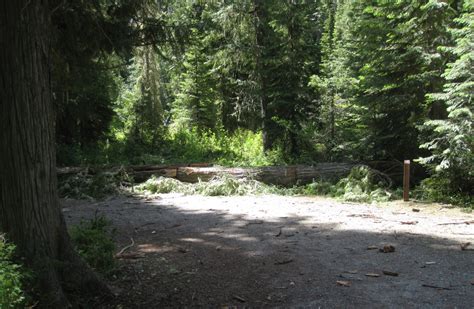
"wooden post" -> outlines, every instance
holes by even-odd
[[[403,199],[405,202],[409,201],[409,197],[410,181],[410,160],[404,160],[403,177]]]

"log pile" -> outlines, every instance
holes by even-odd
[[[354,164],[344,163],[322,163],[312,166],[282,166],[251,168],[229,168],[213,166],[209,164],[179,165],[160,165],[134,166],[124,167],[128,175],[132,176],[135,182],[143,182],[153,175],[174,178],[180,181],[190,183],[195,183],[199,181],[208,181],[216,176],[223,175],[229,175],[238,179],[245,178],[251,178],[267,184],[286,186],[290,186],[298,184],[306,184],[316,180],[329,180],[338,179],[348,175]],[[58,170],[58,175],[62,176],[77,173],[82,169],[74,168],[63,168]],[[88,172],[93,174],[99,172],[89,169]],[[106,169],[101,171],[108,171]]]

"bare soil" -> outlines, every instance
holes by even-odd
[[[398,202],[381,205],[350,204],[324,198],[268,196],[221,197],[186,196],[166,194],[152,198],[116,197],[102,202],[64,201],[64,213],[69,224],[76,224],[99,213],[113,222],[118,250],[134,244],[123,252],[115,278],[110,284],[117,293],[117,300],[102,307],[123,308],[208,307],[254,307],[309,308],[360,307],[392,308],[401,307],[434,308],[474,308],[474,215],[437,205]],[[390,251],[392,245],[395,252],[380,252],[385,246],[385,251]]]

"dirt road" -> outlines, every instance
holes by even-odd
[[[124,252],[134,257],[120,260],[116,279],[111,284],[119,294],[116,304],[124,308],[203,307],[289,307],[300,308],[369,307],[384,308],[407,307],[430,308],[474,308],[474,215],[436,205],[394,203],[380,206],[341,203],[333,200],[320,198],[269,196],[225,197],[182,196],[169,194],[150,199],[120,197],[99,203],[64,201],[64,214],[70,224],[76,224],[82,219],[92,218],[96,212],[105,215],[117,227],[116,240],[119,249],[129,245],[132,237],[135,244]],[[385,246],[386,251],[396,250],[387,253],[379,252]]]

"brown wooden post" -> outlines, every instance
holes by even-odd
[[[404,160],[403,177],[403,199],[405,202],[410,200],[409,199],[410,179],[410,160]]]

